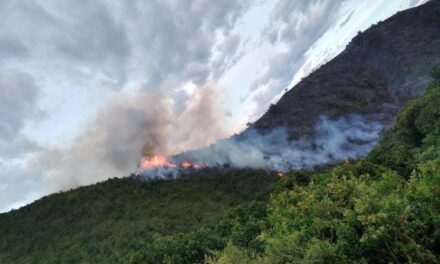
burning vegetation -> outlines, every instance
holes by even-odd
[[[190,171],[204,168],[207,165],[200,163],[193,163],[189,161],[185,161],[178,163],[171,161],[164,155],[158,154],[154,154],[149,157],[141,157],[139,162],[137,176],[146,176],[149,178],[173,178],[177,176],[181,173],[186,171]]]
[[[148,170],[153,169],[159,167],[172,167],[172,168],[176,167],[176,164],[173,163],[168,161],[166,157],[162,155],[154,155],[150,157],[142,157],[139,164],[139,168],[142,170]]]
[[[206,168],[219,168],[244,169],[248,168],[269,170],[277,173],[280,177],[284,176],[284,172],[292,170],[311,169],[323,165],[343,163],[348,165],[350,159],[357,159],[370,151],[379,139],[379,132],[383,127],[380,123],[369,121],[358,115],[349,115],[337,119],[333,119],[323,116],[315,126],[315,137],[304,137],[296,139],[289,139],[289,133],[286,128],[275,129],[267,133],[251,129],[246,131],[242,134],[221,140],[204,148],[192,151],[182,152],[172,156],[167,156],[157,149],[163,149],[162,145],[147,144],[142,152],[136,175],[143,180],[159,179],[173,179],[183,174]]]

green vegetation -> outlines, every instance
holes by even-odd
[[[284,191],[277,191],[267,205],[266,226],[258,237],[264,248],[257,257],[251,249],[230,242],[224,251],[217,253],[209,263],[234,263],[238,259],[244,263],[440,263],[440,81],[439,68],[435,68],[432,75],[434,79],[433,83],[420,98],[413,100],[398,117],[395,127],[383,133],[382,141],[368,157],[353,163],[338,166],[326,171],[314,172],[310,177],[310,182],[298,181],[298,172],[293,173],[283,180]]]
[[[246,170],[229,172],[221,170],[217,171],[203,172],[187,178],[171,181],[143,182],[129,178],[115,179],[63,193],[51,195],[21,209],[0,215],[0,263],[120,263],[131,252],[136,252],[152,241],[158,241],[156,248],[160,247],[160,241],[166,242],[166,236],[193,231],[198,228],[211,225],[218,222],[228,208],[252,201],[265,201],[279,177],[264,171],[252,171]],[[179,237],[180,241],[185,241],[185,237]]]
[[[439,69],[437,66],[433,71],[434,83],[428,87],[424,95],[408,103],[404,111],[399,114],[397,118],[396,126],[384,133],[382,143],[370,154],[369,159],[373,162],[392,168],[407,179],[411,172],[417,169],[419,165],[440,157],[440,148],[438,148],[440,141],[440,94],[439,83],[440,77],[435,74]]]
[[[366,158],[330,168],[312,171],[293,171],[280,178],[263,171],[211,171],[175,181],[141,182],[130,179],[114,180],[47,197],[29,206],[0,216],[0,263],[113,263],[207,263],[211,264],[242,263],[254,264],[259,263],[440,263],[440,82],[439,67],[433,71],[434,82],[421,97],[410,102],[397,118],[396,125],[383,133],[381,142]]]

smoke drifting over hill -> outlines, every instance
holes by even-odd
[[[227,135],[227,131],[223,130],[222,117],[218,93],[222,90],[218,87],[204,87],[195,90],[191,95],[185,98],[181,97],[181,102],[177,102],[169,91],[151,91],[146,89],[139,95],[130,98],[124,97],[116,100],[101,110],[97,117],[80,137],[78,137],[68,149],[47,149],[37,153],[31,158],[33,166],[40,169],[45,177],[46,185],[49,190],[56,189],[65,189],[80,185],[88,184],[111,177],[117,177],[126,175],[136,170],[141,157],[146,157],[156,154],[171,155],[184,150],[201,148]]]
[[[378,141],[380,132],[383,127],[379,122],[369,121],[358,115],[348,115],[337,119],[330,119],[324,116],[320,118],[315,127],[315,134],[311,136],[304,136],[297,139],[290,139],[288,130],[284,128],[278,128],[265,132],[254,130],[249,130],[242,134],[218,142],[200,150],[185,152],[172,157],[173,164],[180,164],[188,160],[209,167],[225,166],[233,168],[260,168],[272,170],[283,171],[294,169],[306,169],[321,165],[336,163],[349,159],[354,159],[367,154]],[[145,178],[176,177],[182,169],[177,166],[165,166],[152,170],[147,170],[139,173]]]

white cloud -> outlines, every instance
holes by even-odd
[[[41,113],[37,106],[37,100],[39,95],[39,91],[36,86],[32,78],[28,75],[24,73],[12,70],[2,70],[0,73],[0,157],[17,158],[22,154],[34,150],[37,146],[27,139],[21,134],[21,130],[24,126],[27,120],[40,117]]]

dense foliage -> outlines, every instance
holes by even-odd
[[[131,252],[136,252],[152,241],[158,241],[156,248],[170,240],[165,237],[180,233],[187,233],[204,226],[209,226],[217,223],[228,208],[252,201],[265,201],[277,180],[278,176],[262,171],[251,171],[247,170],[230,172],[223,170],[212,170],[174,181],[143,182],[129,178],[115,179],[66,192],[51,195],[21,209],[0,215],[0,263],[120,263]],[[174,241],[186,241],[187,237],[179,236]]]
[[[0,216],[0,263],[108,263],[124,261],[128,263],[205,263],[213,264],[240,263],[254,264],[259,263],[440,263],[440,68],[434,68],[432,75],[435,80],[422,96],[410,102],[397,118],[395,126],[383,133],[381,142],[366,158],[330,168],[311,171],[291,171],[280,178],[263,171],[211,171],[175,181],[141,182],[130,179],[116,179],[45,198],[29,206]]]
[[[397,171],[401,175],[407,178],[413,170],[417,169],[418,165],[427,161],[432,160],[440,156],[440,150],[438,146],[440,143],[440,139],[439,135],[440,131],[440,92],[439,88],[440,76],[440,67],[435,67],[432,72],[432,76],[434,77],[434,81],[432,85],[428,87],[424,95],[410,102],[407,106],[405,110],[398,115],[395,127],[385,132],[381,144],[370,154],[369,159],[373,162],[387,166]]]

